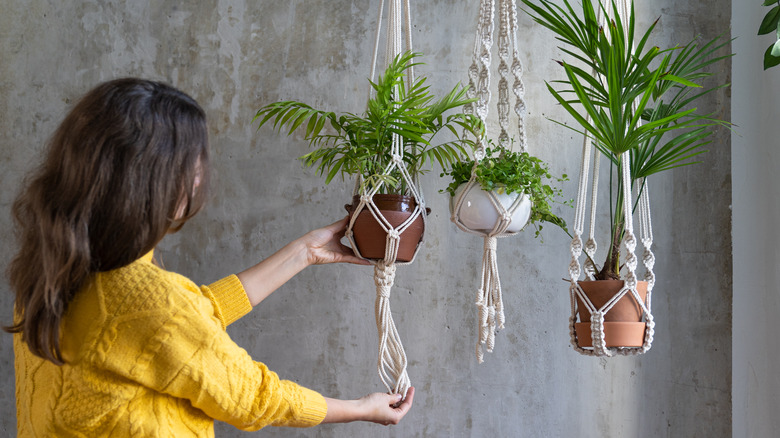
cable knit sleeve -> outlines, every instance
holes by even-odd
[[[222,323],[223,329],[250,312],[252,308],[251,304],[247,296],[245,289],[236,275],[232,275],[207,286],[201,286],[201,292],[211,301],[214,308],[214,314]]]
[[[229,277],[226,284],[217,283],[208,288],[211,294],[200,295],[175,284],[161,284],[154,293],[166,297],[154,311],[127,315],[110,323],[97,361],[104,367],[129,378],[153,390],[186,400],[210,417],[233,425],[241,430],[256,430],[268,425],[279,426],[308,427],[318,424],[323,420],[327,410],[326,402],[320,394],[289,381],[280,380],[278,376],[261,363],[253,361],[247,352],[232,341],[223,328],[237,315],[230,303],[230,283],[236,284]]]

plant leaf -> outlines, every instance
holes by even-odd
[[[687,79],[670,74],[663,74],[663,79],[672,81],[689,87],[700,88],[702,86],[698,84]]]
[[[767,13],[763,19],[758,31],[758,35],[762,35],[770,33],[776,30],[778,26],[778,22],[780,21],[780,5],[774,7]]]
[[[766,49],[764,57],[764,70],[776,66],[780,64],[780,57],[774,56],[772,55],[772,51],[776,44],[772,44]]]

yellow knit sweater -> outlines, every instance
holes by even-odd
[[[267,425],[303,427],[319,424],[326,414],[327,406],[322,395],[289,381],[282,381],[263,364],[256,362],[226,334],[225,327],[250,311],[251,306],[237,276],[230,276],[209,286],[198,287],[185,277],[162,269],[152,264],[152,253],[125,267],[96,275],[75,297],[63,322],[61,344],[65,365],[57,366],[30,353],[18,333],[14,338],[18,437],[59,437],[214,437],[213,418],[246,430],[256,430]]]

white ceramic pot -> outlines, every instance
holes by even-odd
[[[491,232],[499,220],[500,213],[492,203],[488,193],[475,185],[465,196],[459,214],[460,222],[472,231]],[[530,216],[532,205],[529,195],[516,192],[508,195],[496,193],[496,197],[505,209],[509,209],[518,196],[522,196],[523,198],[512,216],[507,232],[518,232],[524,227]],[[458,198],[468,185],[468,183],[464,183],[457,188],[455,194],[450,200],[450,211],[453,212]]]

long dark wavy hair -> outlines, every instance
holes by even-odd
[[[63,364],[60,346],[60,325],[68,305],[93,274],[126,266],[153,249],[166,234],[177,230],[204,206],[208,184],[208,137],[205,113],[195,100],[171,86],[147,80],[128,78],[103,83],[86,94],[69,113],[50,139],[41,165],[29,175],[13,205],[18,251],[8,267],[9,283],[15,292],[15,323],[4,330],[20,334],[33,353],[56,364]]]

